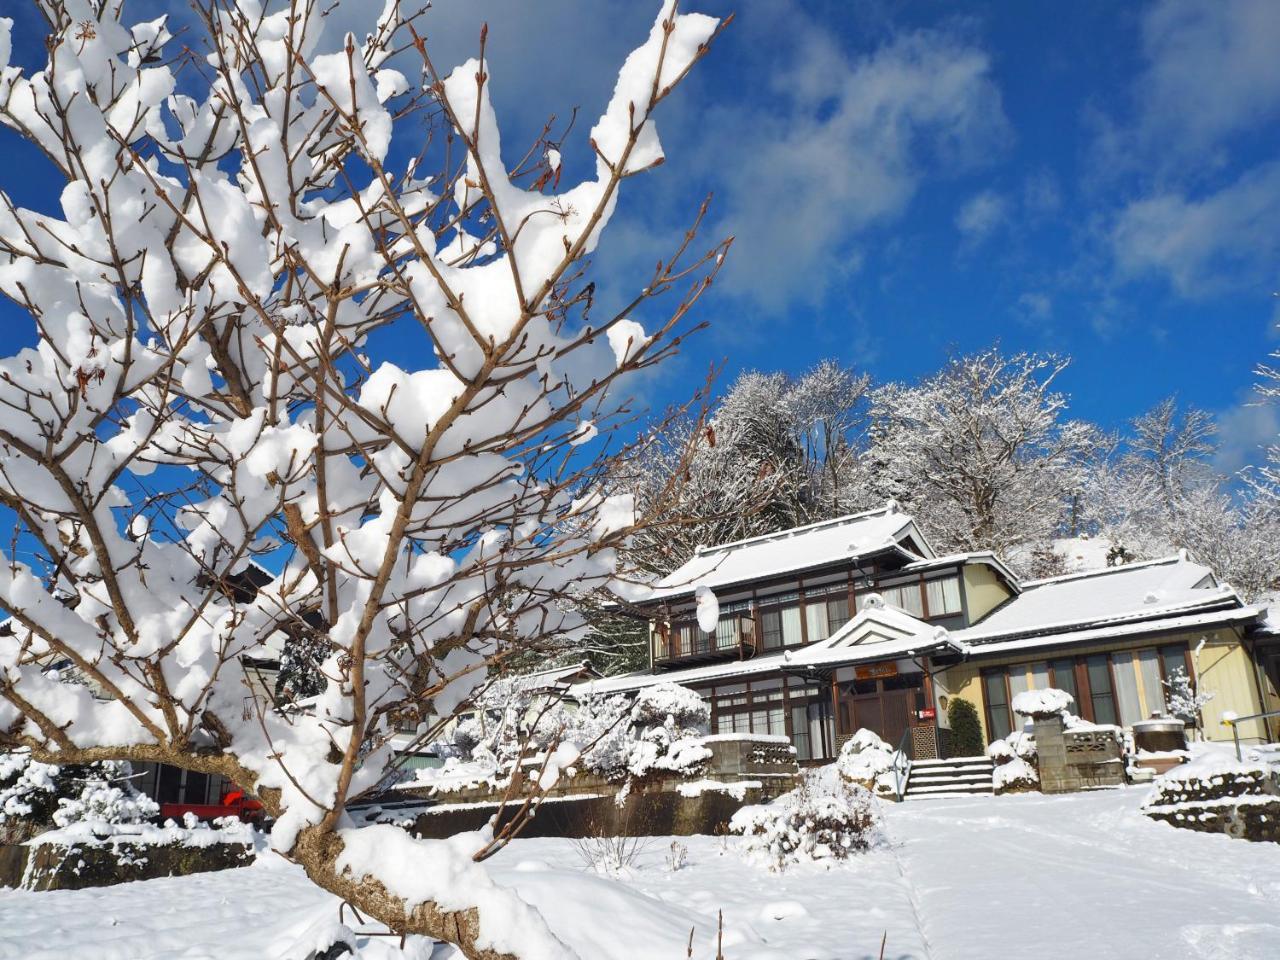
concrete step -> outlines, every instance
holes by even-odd
[[[975,757],[958,757],[942,759],[925,759],[912,761],[912,768],[940,768],[978,766],[993,766],[993,761],[984,755]]]
[[[939,775],[929,774],[918,775],[913,771],[909,779],[909,784],[919,784],[923,785],[943,783],[961,783],[980,782],[991,783],[993,778],[992,771],[979,771],[967,773]]]
[[[951,799],[972,798],[976,796],[990,795],[990,792],[985,793],[975,792],[938,792],[940,793],[917,794],[908,794],[904,796],[904,801],[929,801],[947,799]]]
[[[993,788],[990,782],[984,783],[952,783],[921,785],[915,786],[908,784],[905,794],[906,797],[937,795],[954,793],[959,794],[989,794],[993,792]]]

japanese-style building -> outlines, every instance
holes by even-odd
[[[947,703],[958,696],[977,706],[986,741],[1007,735],[1019,721],[1009,707],[1017,692],[1052,686],[1072,693],[1078,714],[1088,721],[1126,726],[1165,709],[1165,683],[1180,666],[1216,697],[1203,711],[1207,737],[1231,739],[1220,720],[1228,710],[1241,717],[1280,707],[1280,632],[1269,625],[1266,606],[1248,605],[1210,570],[1186,555],[1036,581],[1022,581],[991,552],[937,556],[911,517],[891,503],[881,509],[708,548],[658,583],[644,608],[651,612],[649,670],[585,683],[575,694],[626,692],[669,680],[697,691],[711,704],[713,731],[787,735],[803,762],[828,761],[858,728],[872,729],[893,746],[903,743],[916,760],[947,755]],[[700,630],[695,613],[695,593],[705,586],[718,598],[719,618],[714,632]],[[1257,719],[1240,724],[1241,739],[1272,740],[1278,731]]]

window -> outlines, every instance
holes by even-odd
[[[984,690],[987,708],[988,732],[990,740],[1002,739],[1012,732],[1012,723],[1009,708],[1009,702],[1004,671],[983,674]]]
[[[925,581],[925,586],[930,617],[936,617],[952,615],[960,613],[962,609],[959,582],[957,576]]]
[[[1165,710],[1166,693],[1162,681],[1159,655],[1156,649],[1148,648],[1135,653],[1140,678],[1145,708],[1145,717]]]
[[[791,646],[803,643],[803,636],[801,624],[801,613],[798,605],[794,604],[783,608],[781,612],[782,628],[782,640],[784,646]]]
[[[775,649],[781,646],[800,645],[803,641],[799,595],[795,592],[779,596],[771,597],[761,601],[762,642],[765,649]]]
[[[881,590],[881,594],[885,602],[901,609],[916,617],[923,617],[922,595],[919,582],[897,586],[886,587]]]
[[[1144,715],[1139,696],[1136,667],[1136,656],[1128,651],[1112,654],[1112,662],[1118,715],[1122,725],[1129,726],[1142,719]]]
[[[1090,698],[1093,714],[1093,722],[1100,724],[1116,724],[1118,720],[1112,686],[1109,658],[1104,653],[1087,657],[1085,662],[1090,691]]]
[[[1164,681],[1170,681],[1179,670],[1189,675],[1190,673],[1187,663],[1186,646],[1179,644],[1177,645],[1169,645],[1159,648],[1159,655],[1161,663]]]
[[[809,643],[824,639],[829,636],[829,623],[825,600],[819,597],[811,599],[806,598],[805,607],[805,626]]]
[[[834,634],[849,621],[849,607],[847,593],[837,596],[833,595],[828,598],[826,605],[828,625],[828,634]]]
[[[1083,708],[1079,699],[1078,688],[1075,678],[1074,660],[1069,657],[1048,662],[1052,687],[1065,691],[1072,696],[1074,702],[1070,710],[1076,714],[1080,714]]]

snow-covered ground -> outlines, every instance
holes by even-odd
[[[493,863],[495,874],[543,911],[555,932],[585,960],[681,960],[692,929],[695,957],[713,958],[717,912],[723,910],[726,960],[848,960],[877,957],[885,936],[885,957],[920,960],[979,960],[1034,956],[1036,960],[1159,957],[1163,960],[1274,959],[1280,939],[1280,847],[1184,831],[1148,820],[1137,811],[1147,787],[1056,797],[1033,795],[885,805],[886,842],[870,853],[829,870],[813,864],[778,875],[742,862],[733,839],[683,838],[689,863],[674,872],[667,863],[671,839],[647,841],[635,865],[619,880],[591,873],[572,840],[518,840]],[[41,893],[0,891],[0,957],[33,960],[85,955],[100,960],[158,960],[162,958],[297,958],[331,934],[338,919],[336,901],[310,886],[295,867],[266,858],[253,867],[202,876],[135,883],[94,891]],[[449,960],[453,951],[413,941],[402,955],[393,940],[367,940],[367,957]]]

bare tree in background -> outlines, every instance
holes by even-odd
[[[895,498],[916,515],[935,545],[944,550],[994,550],[1001,553],[1048,542],[1061,529],[1073,491],[1098,442],[1096,427],[1065,419],[1068,400],[1055,383],[1069,361],[1054,356],[1021,353],[1010,356],[993,347],[976,354],[952,358],[940,372],[914,384],[888,384],[872,393],[871,436],[865,462],[867,482],[882,498]]]
[[[414,13],[389,0],[365,37],[324,38],[324,3],[293,0],[270,13],[250,0],[214,0],[197,6],[204,33],[175,44],[163,20],[126,26],[119,0],[40,0],[49,28],[47,67],[29,76],[8,65],[12,22],[0,19],[0,120],[41,150],[66,179],[60,218],[22,208],[0,193],[0,291],[30,314],[39,342],[0,362],[0,497],[15,525],[0,574],[0,600],[13,629],[0,639],[0,743],[57,764],[119,759],[162,762],[225,776],[258,794],[276,820],[271,842],[321,885],[397,931],[430,934],[478,958],[569,954],[529,906],[491,881],[472,855],[493,849],[487,833],[424,842],[393,826],[354,827],[344,810],[382,778],[396,719],[450,711],[490,670],[522,651],[581,632],[572,597],[615,583],[617,549],[668,515],[670,504],[607,494],[600,480],[631,453],[616,432],[629,415],[618,389],[635,373],[668,357],[692,327],[686,316],[719,267],[728,243],[694,255],[693,229],[614,317],[594,319],[589,262],[626,180],[664,159],[651,114],[706,51],[720,25],[665,2],[647,40],[625,61],[606,111],[591,132],[591,175],[563,188],[560,151],[541,140],[512,168],[503,162],[484,51],[446,76],[437,76]],[[253,692],[242,665],[281,632],[317,646],[323,685],[312,713],[282,710]],[[377,332],[396,348],[395,363],[365,354]],[[246,588],[245,571],[256,556],[269,572]]]

